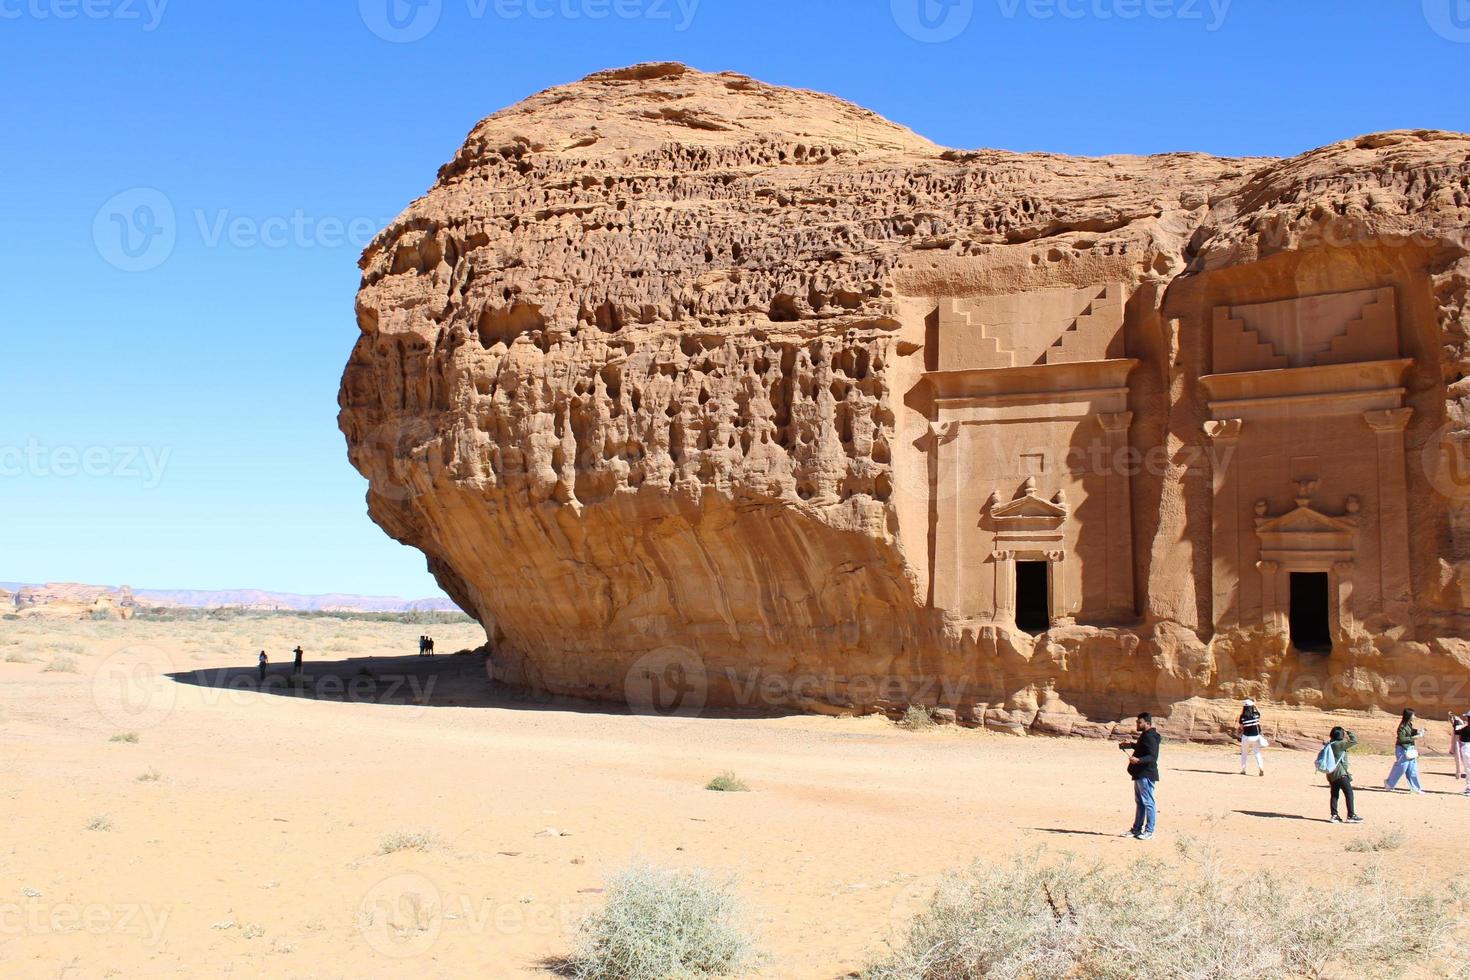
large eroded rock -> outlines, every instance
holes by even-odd
[[[949,150],[831,96],[665,64],[610,71],[544,92],[481,121],[438,180],[365,250],[356,345],[342,381],[340,422],[355,466],[370,480],[369,513],[391,536],[424,552],[443,587],[492,634],[497,675],[547,691],[614,699],[671,689],[714,703],[777,703],[821,709],[946,704],[996,725],[1086,731],[1078,713],[1104,719],[1206,699],[1248,696],[1317,708],[1446,707],[1470,700],[1470,647],[1464,640],[1470,535],[1457,434],[1465,420],[1470,137],[1424,130],[1360,137],[1287,160],[1214,158],[1197,154],[1102,158]],[[1249,508],[1232,517],[1217,439],[1233,437],[1204,378],[1233,357],[1246,372],[1259,346],[1266,368],[1358,359],[1402,364],[1378,392],[1387,463],[1376,463],[1369,427],[1329,425],[1318,456],[1245,449],[1257,521],[1292,520],[1294,494],[1362,551],[1332,564],[1332,654],[1298,652],[1286,624],[1286,593],[1263,592]],[[1103,484],[1060,475],[1044,444],[1024,470],[1000,462],[951,475],[942,447],[956,430],[995,443],[968,415],[947,428],[946,413],[998,376],[976,370],[1035,363],[1070,390],[1127,374],[1103,427],[1150,465],[1107,487],[1111,518],[1088,516]],[[1037,638],[1014,627],[1010,574],[1031,551],[1006,552],[996,528],[1054,519],[1071,525],[1053,565],[1052,627]],[[1363,308],[1354,353],[1328,335]],[[1331,435],[1351,428],[1368,455]],[[1401,450],[1402,489],[1393,484],[1393,445]]]

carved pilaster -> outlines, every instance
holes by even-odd
[[[1243,424],[1241,419],[1210,420],[1202,426],[1206,435],[1211,441],[1212,503],[1212,616],[1217,629],[1237,624],[1240,616],[1239,604],[1240,578],[1243,565],[1241,550],[1241,507],[1238,482],[1233,464]]]
[[[1100,413],[1096,416],[1104,434],[1107,464],[1105,488],[1107,506],[1106,529],[1107,562],[1106,573],[1107,606],[1114,615],[1132,615],[1134,608],[1133,552],[1131,507],[1131,476],[1127,464],[1128,433],[1133,417],[1133,412],[1125,411],[1116,413]]]
[[[1385,614],[1397,620],[1407,618],[1411,608],[1411,587],[1409,567],[1409,539],[1407,525],[1407,497],[1404,431],[1413,413],[1413,408],[1367,411],[1363,417],[1375,434],[1377,451],[1377,509],[1381,586]]]

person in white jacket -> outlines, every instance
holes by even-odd
[[[1252,699],[1245,699],[1238,721],[1241,749],[1241,775],[1248,775],[1248,753],[1253,749],[1258,774],[1264,777],[1264,766],[1262,750],[1268,744],[1263,732],[1261,714]]]
[[[1470,710],[1460,716],[1452,716],[1452,748],[1456,762],[1456,775],[1466,777],[1465,795],[1470,796]]]

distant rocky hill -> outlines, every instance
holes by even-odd
[[[63,603],[89,606],[103,596],[122,607],[160,607],[277,609],[299,611],[380,612],[429,611],[454,612],[459,608],[450,600],[442,597],[413,599],[345,594],[305,595],[250,589],[226,590],[163,590],[67,583],[34,584],[15,582],[0,582],[0,604],[26,608]]]

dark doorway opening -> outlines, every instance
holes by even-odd
[[[1044,561],[1016,561],[1016,594],[1015,598],[1016,624],[1020,630],[1035,635],[1043,632],[1050,628],[1049,605],[1049,563]]]
[[[1329,589],[1328,574],[1324,572],[1291,572],[1290,577],[1290,602],[1289,617],[1291,642],[1298,651],[1315,653],[1330,653],[1332,648],[1329,620]]]

